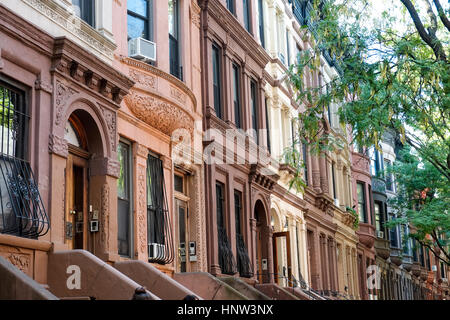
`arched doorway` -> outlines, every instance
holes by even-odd
[[[290,281],[292,277],[291,259],[290,236],[288,229],[287,217],[283,217],[284,222],[282,219],[273,208],[271,211],[271,225],[273,232],[273,257],[274,279],[276,283],[283,287],[290,286]]]
[[[66,162],[65,175],[65,233],[66,243],[69,249],[81,249],[90,251],[95,253],[95,236],[99,229],[100,210],[97,207],[93,208],[90,193],[93,189],[90,185],[91,175],[91,164],[93,159],[103,156],[102,140],[97,125],[94,120],[88,112],[84,110],[78,109],[72,113],[65,124],[64,133],[64,138],[67,142],[68,146],[68,154]]]
[[[270,282],[272,270],[272,265],[271,257],[269,260],[269,248],[271,248],[271,227],[267,220],[267,216],[265,208],[261,200],[257,200],[255,204],[254,211],[254,215],[256,222],[256,270],[257,280],[261,283],[266,283]]]

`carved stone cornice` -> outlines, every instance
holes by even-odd
[[[54,48],[54,52],[52,60],[52,67],[51,71],[60,73],[76,82],[80,85],[94,91],[107,99],[118,109],[123,98],[127,93],[129,89],[134,85],[134,81],[108,64],[102,61],[67,38],[65,37],[60,37],[55,39]]]
[[[279,175],[274,173],[272,174],[265,174],[261,172],[261,166],[257,164],[252,164],[250,169],[249,178],[249,182],[252,183],[256,184],[265,189],[271,191],[278,180],[279,179]]]

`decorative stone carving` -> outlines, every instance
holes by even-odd
[[[191,19],[193,24],[199,28],[200,28],[200,15],[201,9],[196,2],[197,1],[192,0],[191,3]]]
[[[143,158],[147,158],[148,156],[148,148],[146,146],[139,144],[138,143],[136,150],[136,154],[139,156]]]
[[[146,214],[146,169],[144,165],[138,165],[138,207],[137,214],[138,236],[138,248],[141,253],[145,253],[147,248],[146,243],[147,241]]]
[[[67,107],[67,102],[70,97],[76,93],[76,91],[57,80],[56,83],[56,87],[55,108],[56,108],[55,123],[58,127],[61,123],[64,115]]]
[[[51,134],[49,136],[49,152],[52,153],[56,154],[65,158],[67,158],[68,154],[68,144],[66,140],[65,139],[55,135]]]
[[[145,87],[157,90],[157,78],[151,75],[145,74],[134,69],[130,69],[129,71],[129,75],[132,80],[141,85]]]
[[[10,254],[6,257],[9,262],[15,266],[20,270],[26,274],[30,274],[30,257],[28,254],[14,253],[8,253]]]
[[[49,6],[49,3],[54,1],[44,0],[21,0],[48,18],[61,27],[72,33],[80,39],[110,59],[113,60],[113,52],[116,48],[115,44],[103,36],[95,30],[91,28],[81,28],[81,25],[86,23],[74,15],[70,15],[68,11],[62,9],[58,10],[54,9],[54,6]]]
[[[106,164],[106,174],[110,176],[118,178],[120,174],[120,162],[114,159],[109,158],[105,158]]]
[[[109,247],[109,210],[109,188],[108,184],[105,183],[102,188],[101,195],[101,215],[102,213],[101,220],[101,239],[102,247],[107,251]]]
[[[53,92],[53,86],[50,84],[38,78],[35,82],[35,89],[37,90],[41,90],[46,92],[50,94],[54,93]]]
[[[130,109],[135,115],[136,117],[166,134],[171,135],[174,130],[182,128],[186,129],[192,132],[194,127],[193,121],[189,114],[177,106],[151,96],[140,94],[133,90],[128,94],[124,99]]]
[[[105,120],[107,127],[112,151],[116,151],[117,146],[116,135],[116,131],[117,127],[116,122],[116,113],[113,112],[108,109],[103,107],[101,110]]]
[[[170,86],[170,95],[178,101],[183,104],[186,103],[186,95],[179,90],[175,87],[174,86]]]

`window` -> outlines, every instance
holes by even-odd
[[[177,174],[175,174],[174,177],[174,190],[181,193],[184,193],[184,181],[183,177]]]
[[[173,262],[173,252],[172,231],[166,195],[163,169],[163,165],[161,160],[153,155],[149,154],[147,161],[147,221],[148,225],[147,234],[149,249],[149,261],[162,264],[167,264]]]
[[[395,226],[390,229],[390,243],[391,247],[395,248],[399,248],[399,246],[398,231],[397,226]],[[392,215],[391,220],[395,219],[395,216],[393,216]]]
[[[426,263],[426,267],[430,272],[431,270],[431,266],[430,255],[430,251],[428,247],[425,250],[425,257]]]
[[[132,175],[130,144],[120,140],[118,148],[118,158],[120,165],[119,177],[117,181],[118,207],[118,253],[123,256],[130,257],[131,255],[131,226],[132,228],[131,209],[131,173]]]
[[[358,205],[359,221],[363,223],[367,223],[366,201],[365,190],[365,184],[363,183],[358,182],[357,185],[357,191]]]
[[[250,8],[250,0],[243,0],[243,9],[244,21],[244,25],[246,29],[249,33],[251,33]]]
[[[284,30],[283,25],[283,21],[281,15],[282,14],[277,14],[276,18],[277,20],[277,42],[278,56],[282,63],[285,64],[286,64],[284,53],[284,48],[283,44],[284,38],[283,32]]]
[[[180,65],[179,42],[179,5],[178,0],[169,0],[169,12],[168,16],[169,26],[169,51],[170,69],[170,73],[181,80],[182,80],[182,69]]]
[[[151,23],[150,18],[152,15],[152,0],[127,0],[127,24],[128,40],[131,39],[140,37],[148,40],[152,40],[153,36],[152,32],[153,32]]]
[[[287,66],[290,66],[291,62],[290,55],[290,41],[289,30],[286,30],[286,43],[287,59]]]
[[[388,172],[391,170],[392,166],[392,164],[390,160],[386,159],[384,159],[384,161],[386,164],[386,172],[387,170],[386,177],[386,189],[393,192],[394,191],[393,176],[391,172]]]
[[[443,261],[440,261],[440,277],[443,278],[447,278],[446,275],[445,269],[445,265]]]
[[[383,231],[382,228],[382,222],[381,205],[379,202],[374,202],[374,206],[375,222],[376,231]]]
[[[90,26],[95,27],[95,1],[89,0],[72,0],[72,4],[75,10],[75,14],[80,18],[90,25]]]
[[[422,267],[425,267],[425,261],[424,250],[423,245],[419,244],[419,255],[420,263]]]
[[[226,3],[227,3],[227,7],[230,12],[235,15],[236,14],[235,11],[235,0],[227,0]]]
[[[270,154],[271,152],[271,148],[270,131],[270,120],[268,115],[268,111],[267,98],[265,98],[265,109],[266,121],[267,139],[267,147]]]
[[[336,184],[335,169],[335,165],[336,164],[332,163],[332,180],[333,194],[333,198],[336,199],[337,199]]]
[[[42,202],[38,187],[31,166],[27,160],[28,154],[28,141],[30,116],[28,112],[26,93],[17,86],[13,86],[8,82],[4,82],[0,75],[0,129],[1,133],[0,160],[0,233],[10,234],[23,237],[36,238],[47,233],[50,225],[48,217]]]
[[[383,159],[380,155],[379,151],[375,148],[372,148],[370,152],[371,164],[371,174],[374,176],[378,176],[383,175],[384,168],[382,159]]]
[[[250,91],[252,118],[252,127],[254,130],[254,137],[257,143],[259,144],[258,135],[258,121],[257,100],[257,89],[255,81],[251,80],[250,87]]]
[[[253,274],[247,249],[245,245],[244,240],[242,233],[242,229],[241,225],[242,219],[243,209],[242,192],[235,190],[234,193],[234,203],[235,215],[236,237],[237,266],[240,276],[250,278]]]
[[[214,108],[217,116],[218,117],[222,119],[221,94],[221,88],[220,83],[221,81],[220,50],[217,46],[213,44],[212,49],[212,61],[213,83],[214,104]]]
[[[304,143],[302,143],[303,160],[304,166],[304,174],[305,184],[308,185],[308,170],[307,153],[307,145]]]
[[[218,245],[219,263],[222,273],[227,274],[234,274],[236,271],[236,266],[231,247],[226,230],[225,225],[225,185],[219,182],[216,182],[216,209],[217,219],[218,241]]]
[[[259,21],[259,33],[261,44],[262,47],[265,48],[265,43],[264,24],[264,18],[263,1],[265,0],[258,0]]]
[[[239,79],[240,69],[236,64],[233,64],[233,100],[235,116],[235,123],[237,128],[242,128],[241,119],[241,114],[240,93],[240,83]]]

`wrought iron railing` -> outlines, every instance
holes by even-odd
[[[163,165],[161,160],[149,154],[147,162],[147,200],[148,246],[149,262],[163,264],[167,264],[172,262],[174,258],[174,253],[172,231],[169,212],[167,202],[163,170]]]
[[[237,268],[241,277],[245,277],[249,278],[253,276],[253,267],[250,260],[242,235],[238,234],[236,235],[237,249]]]
[[[221,270],[223,274],[227,274],[234,275],[237,271],[235,259],[233,255],[228,237],[225,228],[218,226],[218,243],[219,263]]]
[[[0,233],[16,235],[21,237],[36,238],[44,235],[48,232],[50,224],[30,164],[26,159],[26,150],[29,118],[26,105],[24,92],[11,87],[5,83],[0,82],[0,137],[1,141],[0,152]]]

